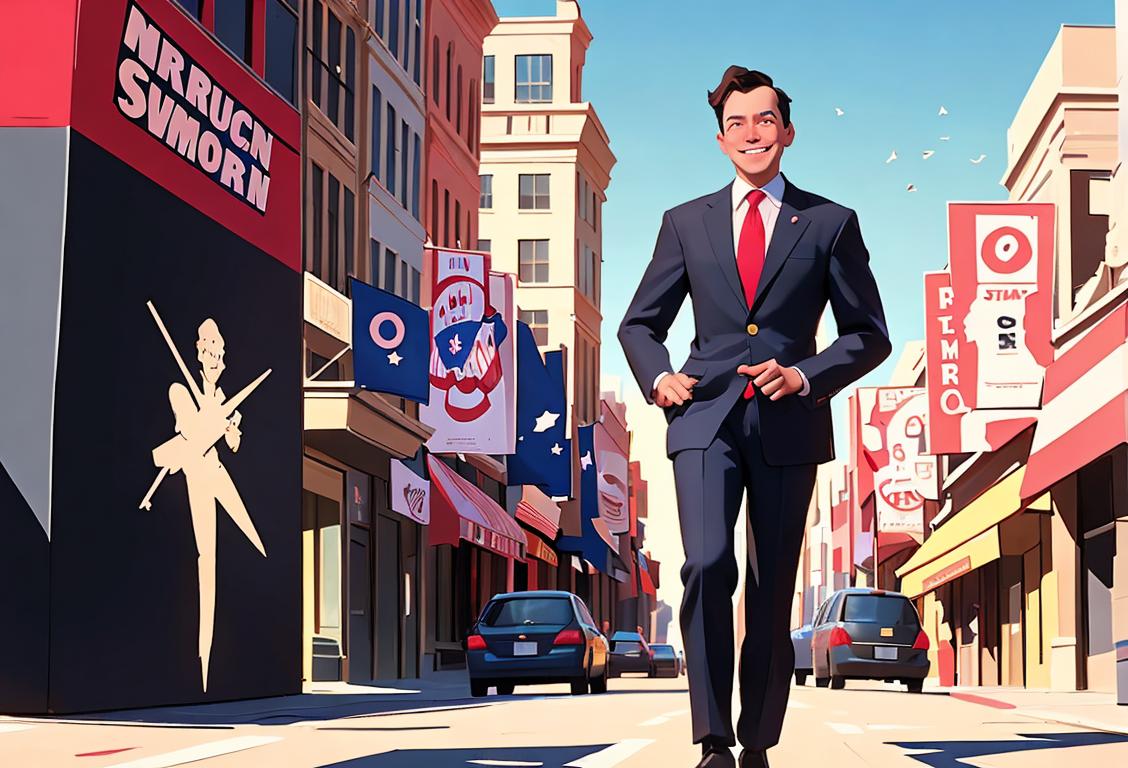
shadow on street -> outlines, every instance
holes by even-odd
[[[973,764],[964,762],[964,758],[975,758],[987,756],[1040,750],[1111,744],[1128,742],[1128,736],[1116,734],[1093,732],[1072,732],[1066,733],[1020,734],[1021,739],[985,741],[941,741],[885,742],[907,750],[935,750],[926,754],[907,755],[931,768],[965,768]]]
[[[418,768],[423,765],[429,768],[464,768],[469,764],[503,765],[507,764],[526,765],[541,765],[545,768],[562,768],[567,764],[611,746],[607,744],[548,747],[436,749],[432,750],[399,750],[323,765],[318,768]]]

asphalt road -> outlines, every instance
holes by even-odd
[[[614,679],[607,694],[571,697],[563,685],[521,689],[513,696],[470,699],[461,691],[396,697],[360,693],[355,685],[339,695],[323,694],[312,707],[307,696],[207,709],[171,709],[100,716],[85,721],[0,718],[0,767],[83,766],[90,768],[165,768],[187,764],[211,768],[265,766],[356,768],[466,768],[473,765],[539,768],[692,768],[700,754],[690,742],[689,705],[684,678],[670,680]],[[1128,765],[1128,736],[1088,731],[937,693],[907,694],[901,687],[876,683],[852,683],[843,691],[793,687],[782,743],[768,753],[774,768],[859,768],[863,766],[1033,768],[1064,765],[1091,768]]]

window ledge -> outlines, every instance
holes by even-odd
[[[540,209],[518,208],[518,213],[523,214],[538,214],[542,215],[551,214],[555,212],[550,209]]]

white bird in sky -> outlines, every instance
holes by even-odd
[[[939,109],[938,114],[940,116],[944,116],[949,114],[949,113],[945,106],[941,105]]]
[[[916,192],[917,190],[916,186],[915,185],[911,183],[907,185],[906,191],[909,192]]]
[[[890,155],[884,163],[888,164],[896,160],[897,160],[897,154],[895,150],[893,150]]]
[[[986,154],[980,154],[978,158],[972,159],[969,161],[973,164],[979,164],[986,158]]]
[[[922,159],[926,160],[935,154],[935,150],[926,150],[922,152]]]
[[[844,115],[844,110],[838,107],[835,107],[835,111],[836,115],[840,117]]]
[[[950,136],[942,136],[938,138],[941,141],[948,141],[950,140]]]

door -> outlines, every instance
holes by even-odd
[[[403,564],[400,591],[403,599],[402,623],[401,677],[412,678],[419,676],[419,654],[420,650],[419,631],[419,606],[420,596],[418,587],[419,563],[418,547],[419,543],[419,525],[406,521],[400,523],[402,536],[401,549]]]
[[[1024,627],[1025,683],[1026,687],[1039,687],[1040,672],[1044,661],[1042,657],[1042,636],[1040,547],[1034,547],[1023,554]]]
[[[399,676],[401,647],[400,621],[402,593],[400,574],[401,570],[399,521],[380,515],[377,519],[377,577],[376,582],[378,591],[376,625],[377,641],[376,646],[377,650],[376,679],[394,679]]]
[[[371,564],[368,527],[350,524],[349,562],[349,628],[348,635],[349,681],[362,682],[373,679],[372,658]]]

